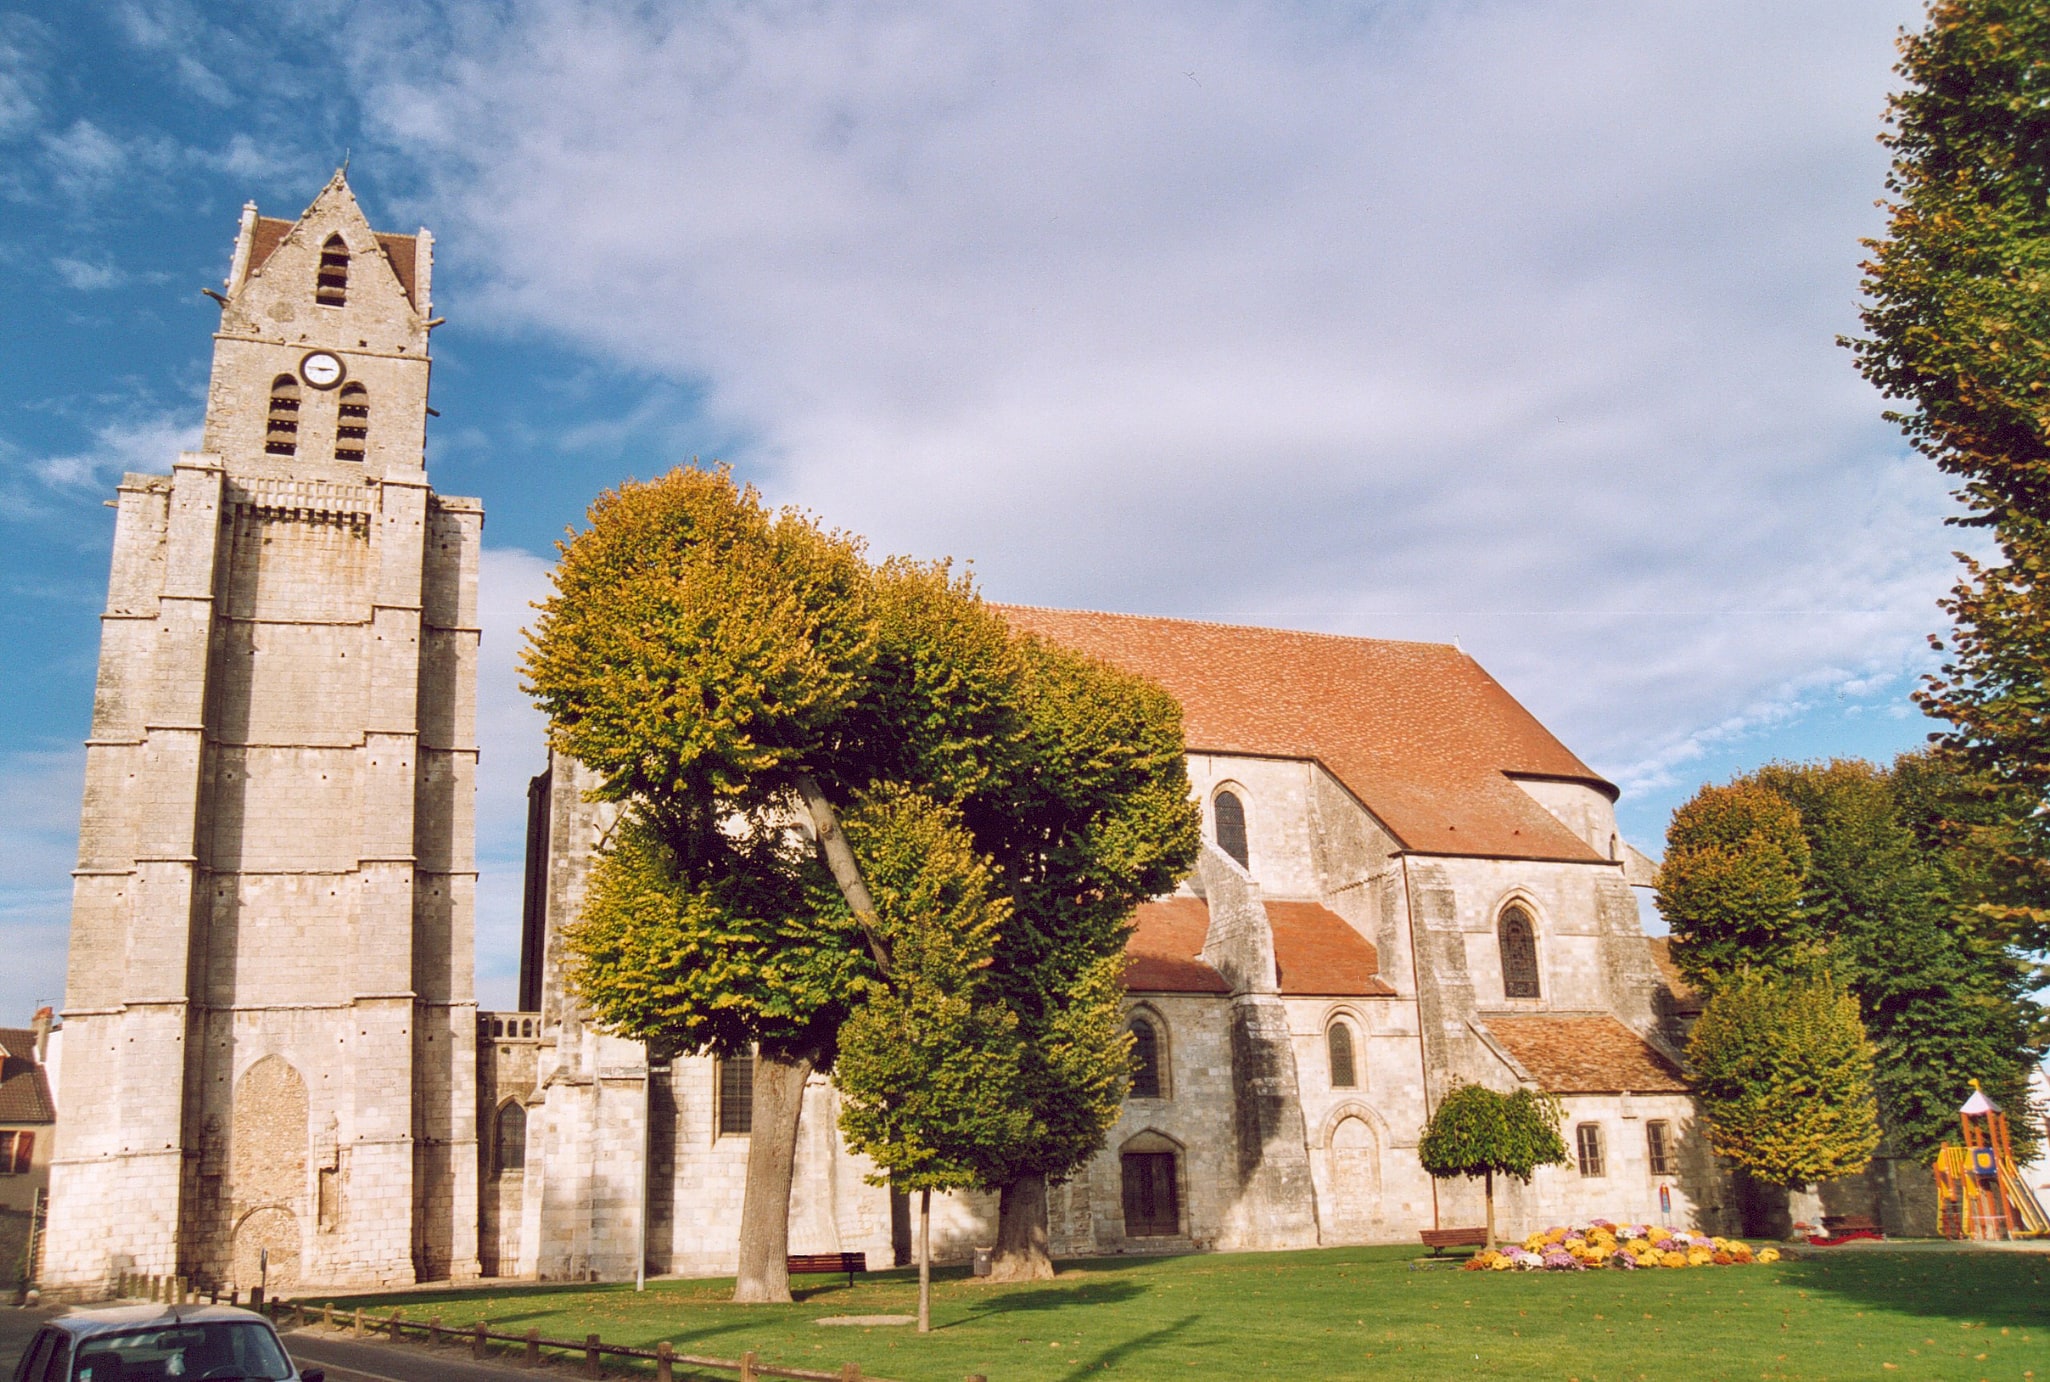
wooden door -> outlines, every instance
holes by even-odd
[[[1127,1237],[1172,1236],[1180,1232],[1176,1161],[1173,1153],[1127,1153],[1122,1156],[1124,1224]]]

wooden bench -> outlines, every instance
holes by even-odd
[[[1832,1246],[1858,1240],[1884,1241],[1884,1233],[1880,1224],[1869,1216],[1823,1215],[1824,1232],[1820,1235],[1811,1233],[1807,1241],[1814,1246]]]
[[[1432,1256],[1438,1256],[1448,1247],[1485,1247],[1487,1238],[1486,1228],[1422,1229],[1419,1235],[1423,1243],[1430,1248]]]
[[[786,1270],[789,1275],[847,1273],[848,1283],[852,1287],[855,1272],[867,1272],[865,1252],[841,1252],[818,1254],[795,1254],[786,1256]]]

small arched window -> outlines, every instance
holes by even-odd
[[[1245,815],[1243,803],[1236,793],[1228,789],[1217,792],[1213,803],[1216,843],[1218,848],[1235,860],[1243,868],[1250,868]]]
[[[1529,913],[1520,906],[1513,904],[1503,910],[1498,926],[1498,938],[1505,998],[1536,998],[1540,996],[1539,973],[1533,926]]]
[[[496,1170],[501,1173],[523,1171],[525,1158],[526,1113],[523,1106],[516,1101],[509,1101],[500,1107],[496,1116],[494,1138]]]
[[[1332,1022],[1327,1031],[1327,1050],[1331,1088],[1353,1088],[1358,1087],[1353,1036],[1350,1026],[1344,1021]]]
[[[340,307],[346,304],[349,263],[349,251],[345,241],[337,234],[332,234],[322,247],[316,285],[316,302],[324,306]]]
[[[292,374],[280,374],[275,378],[271,387],[266,423],[265,450],[269,455],[290,456],[296,455],[301,397],[297,379]]]
[[[1129,1029],[1133,1037],[1133,1071],[1129,1097],[1156,1099],[1164,1097],[1161,1069],[1159,1034],[1153,1023],[1143,1018],[1133,1018]]]
[[[339,394],[339,413],[334,457],[337,461],[361,463],[365,456],[369,415],[369,402],[367,390],[361,383],[351,382],[344,385]]]

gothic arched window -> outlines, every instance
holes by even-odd
[[[1343,1021],[1332,1022],[1327,1031],[1327,1050],[1331,1088],[1355,1088],[1357,1084],[1354,1041],[1350,1026]]]
[[[1216,843],[1218,848],[1235,860],[1243,868],[1250,868],[1244,805],[1237,794],[1228,789],[1217,792],[1213,803]]]
[[[340,234],[332,234],[322,247],[316,285],[316,302],[324,306],[342,307],[346,303],[349,263],[349,249]]]
[[[291,456],[296,453],[299,422],[300,392],[296,378],[290,374],[280,374],[275,378],[271,387],[266,423],[265,450],[269,455]]]
[[[523,1170],[525,1158],[526,1116],[524,1107],[516,1101],[509,1101],[500,1107],[496,1116],[494,1133],[495,1169],[501,1173]]]
[[[341,388],[339,398],[339,412],[334,459],[338,461],[361,463],[365,456],[369,415],[369,402],[367,390],[361,383],[351,382]]]
[[[1513,904],[1503,910],[1498,926],[1498,938],[1505,998],[1536,998],[1540,996],[1539,972],[1533,926],[1529,913],[1520,906]]]
[[[1129,1097],[1158,1099],[1164,1097],[1161,1069],[1161,1057],[1159,1033],[1153,1023],[1142,1017],[1132,1019],[1129,1029],[1133,1037],[1133,1071]]]

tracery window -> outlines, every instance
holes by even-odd
[[[1216,843],[1219,849],[1235,860],[1243,868],[1250,868],[1245,814],[1243,802],[1235,792],[1228,789],[1217,792],[1213,804]]]
[[[346,243],[339,234],[332,234],[322,246],[316,284],[316,303],[325,306],[340,307],[346,304],[349,264],[349,251]]]
[[[494,1133],[495,1167],[499,1173],[523,1171],[525,1158],[526,1116],[524,1107],[516,1101],[509,1101],[500,1107],[496,1116]]]
[[[1649,1169],[1652,1175],[1661,1177],[1674,1175],[1670,1123],[1665,1120],[1651,1120],[1646,1123],[1647,1148]]]
[[[351,382],[344,385],[339,394],[339,413],[334,457],[337,461],[361,463],[365,456],[369,415],[369,402],[367,390],[361,383]]]
[[[730,1058],[723,1058],[718,1061],[718,1131],[720,1135],[747,1135],[751,1133],[752,1109],[753,1059],[749,1054]]]
[[[1536,998],[1540,996],[1539,972],[1533,926],[1529,913],[1523,907],[1513,904],[1504,909],[1498,924],[1498,939],[1505,998]]]
[[[1582,1123],[1576,1127],[1576,1146],[1579,1172],[1582,1177],[1596,1178],[1605,1176],[1605,1163],[1602,1130],[1598,1123]]]
[[[1131,1022],[1129,1029],[1133,1037],[1133,1071],[1129,1097],[1158,1099],[1164,1097],[1159,1033],[1152,1021],[1136,1016]]]
[[[1357,1086],[1354,1041],[1350,1026],[1344,1021],[1332,1022],[1327,1031],[1327,1052],[1331,1088],[1353,1088]]]
[[[292,374],[280,374],[275,378],[271,387],[266,423],[265,450],[269,455],[291,456],[296,453],[301,398],[298,380]]]

